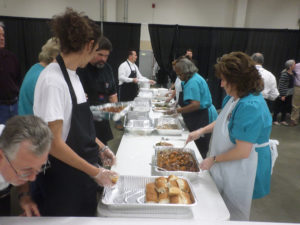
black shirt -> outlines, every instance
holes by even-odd
[[[84,90],[88,97],[88,99],[91,105],[98,105],[106,103],[110,102],[109,101],[109,96],[113,95],[117,93],[116,85],[115,83],[112,69],[109,64],[106,63],[103,68],[98,68],[94,66],[89,63],[85,68],[80,68],[77,70],[77,74],[78,74],[82,83]]]
[[[13,53],[3,48],[4,49],[0,49],[0,100],[11,100],[16,99],[19,93],[19,89],[21,85],[22,79],[19,62],[16,57]]]

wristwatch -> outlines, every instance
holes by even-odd
[[[213,159],[214,163],[217,163],[216,156],[213,156]]]

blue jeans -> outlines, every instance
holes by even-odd
[[[0,124],[5,124],[8,119],[18,114],[18,103],[16,102],[15,104],[11,105],[0,105]]]

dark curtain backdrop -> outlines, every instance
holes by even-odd
[[[41,47],[51,36],[49,25],[48,26],[49,19],[36,19],[30,18],[10,17],[6,17],[0,16],[0,21],[4,21],[5,25],[6,48],[15,53],[20,62],[21,67],[21,71],[24,76],[28,69],[34,64],[38,61],[38,55],[41,50]]]
[[[168,83],[168,77],[170,77],[173,82],[174,82],[176,78],[173,74],[172,67],[171,63],[174,58],[174,44],[176,40],[177,27],[162,25],[164,26],[156,25],[149,25],[149,31],[151,40],[152,48],[157,50],[153,51],[154,55],[155,58],[160,68],[160,69],[157,75],[157,83],[161,84],[165,84]],[[152,26],[156,26],[153,28],[152,30]]]
[[[131,49],[136,50],[137,54],[139,54],[140,44],[140,38],[141,24],[127,23],[103,22],[103,33],[112,43],[113,49],[108,59],[108,63],[112,66],[116,82],[118,82],[118,69],[119,65],[127,59],[128,54],[128,50]],[[139,57],[136,62],[137,66],[138,64]]]
[[[23,77],[32,65],[38,62],[38,56],[41,48],[52,35],[51,34],[49,23],[50,19],[23,18],[17,17],[8,17],[0,16],[0,21],[4,21],[5,25],[6,48],[15,53],[20,62]],[[140,33],[141,25],[139,24],[123,23],[103,22],[103,34],[108,37],[112,43],[113,47],[113,50],[107,62],[112,66],[117,83],[117,71],[120,64],[127,59],[128,49],[133,48],[139,53],[140,41]],[[100,22],[97,22],[100,26]]]
[[[161,55],[175,56],[172,58],[164,58],[169,62],[164,62],[164,67],[170,67],[172,60],[177,57],[185,54],[187,48],[193,49],[193,59],[197,61],[199,72],[202,76],[207,79],[212,95],[214,105],[220,109],[222,101],[225,94],[220,86],[220,82],[214,75],[214,69],[213,65],[216,63],[216,59],[224,54],[234,51],[243,51],[250,55],[256,52],[264,53],[265,59],[264,67],[272,72],[278,78],[286,60],[291,59],[300,60],[300,31],[296,30],[262,29],[228,28],[203,27],[170,25],[159,25],[149,24],[149,31],[153,50],[156,60],[162,62]],[[172,41],[172,47],[161,47],[160,43],[166,40]]]

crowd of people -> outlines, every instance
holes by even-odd
[[[114,79],[113,71],[107,60],[112,50],[112,43],[102,35],[99,26],[86,16],[68,8],[64,13],[54,17],[51,22],[51,28],[54,36],[45,43],[39,55],[39,62],[32,66],[22,81],[19,63],[15,55],[5,48],[5,25],[0,22],[0,65],[2,69],[0,73],[0,121],[2,134],[0,138],[0,215],[9,215],[9,194],[11,185],[18,186],[20,204],[26,216],[94,216],[96,211],[98,186],[114,186],[112,177],[117,177],[117,173],[107,168],[115,164],[116,157],[106,143],[114,138],[108,120],[94,121],[89,106],[122,101],[131,101],[138,95],[138,84],[144,82],[154,85],[155,81],[142,76],[136,64],[137,54],[132,48],[128,52],[128,58],[118,68],[118,87]],[[188,49],[186,55],[178,58],[172,62],[174,72],[178,76],[173,86],[174,91],[167,101],[174,99],[179,106],[172,113],[181,114],[190,133],[186,142],[194,141],[203,159],[199,167],[204,170],[209,170],[230,212],[232,220],[249,220],[251,200],[269,195],[270,189],[272,162],[269,140],[273,124],[279,125],[277,115],[281,113],[280,124],[295,126],[299,121],[300,99],[300,63],[296,64],[294,60],[288,60],[285,64],[285,68],[280,75],[278,90],[275,75],[263,68],[264,58],[261,53],[254,53],[251,57],[241,52],[233,52],[223,55],[215,64],[216,75],[221,81],[221,86],[226,93],[219,116],[213,104],[211,94],[206,80],[199,74],[196,62],[192,57],[192,50]],[[287,113],[291,113],[291,122],[287,121]]]

